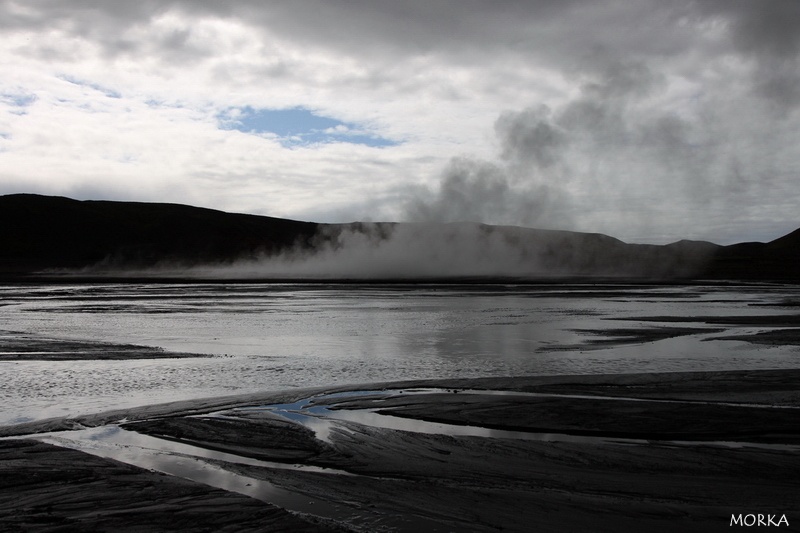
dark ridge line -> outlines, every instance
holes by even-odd
[[[556,276],[488,276],[451,277],[447,276],[334,279],[237,278],[244,282],[281,283],[463,283],[553,283],[566,279],[593,282],[636,280],[646,282],[729,280],[800,282],[800,229],[767,243],[752,242],[721,246],[708,242],[683,240],[666,245],[630,244],[604,234],[466,223],[424,225],[392,222],[327,224],[234,213],[177,204],[86,200],[31,194],[0,195],[0,281],[30,280],[41,283],[53,279],[111,282],[115,276],[121,282],[188,280],[188,274],[160,274],[158,268],[168,264],[187,273],[196,266],[227,267],[240,260],[251,261],[298,252],[312,257],[319,250],[335,251],[343,249],[349,234],[363,236],[371,243],[383,242],[405,227],[421,230],[410,239],[440,239],[431,243],[447,245],[450,229],[458,233],[460,227],[468,227],[480,241],[459,241],[453,246],[479,246],[484,238],[502,242],[509,250],[520,254],[520,264],[535,266],[539,272],[564,272]],[[209,283],[230,283],[234,280],[203,275],[190,281]]]
[[[586,287],[595,286],[667,287],[673,286],[724,287],[730,286],[799,285],[800,280],[712,279],[677,279],[574,276],[556,277],[508,277],[496,276],[478,277],[468,276],[389,278],[299,278],[265,277],[251,278],[233,277],[229,278],[193,276],[140,276],[63,274],[59,275],[23,272],[18,274],[10,273],[0,273],[0,283],[21,285],[33,283],[58,285],[69,284],[201,284],[217,285],[236,284],[242,285],[257,284],[306,285],[312,286],[341,285],[381,286],[385,285],[402,286],[494,286],[511,285],[534,286],[557,286],[561,285]]]

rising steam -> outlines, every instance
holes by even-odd
[[[523,110],[503,112],[494,124],[499,150],[494,161],[459,156],[449,162],[435,187],[419,188],[405,206],[405,220],[447,222],[466,221],[609,233],[633,240],[644,234],[666,241],[703,234],[710,228],[730,228],[731,221],[723,214],[750,209],[753,187],[761,185],[750,176],[763,174],[763,157],[745,131],[726,131],[720,114],[729,110],[707,108],[700,103],[675,105],[666,80],[640,62],[622,62],[597,58],[590,74],[583,74],[581,90],[575,97],[553,109],[539,104]],[[684,220],[685,227],[674,226],[675,219]],[[662,228],[661,223],[674,225]]]
[[[205,275],[228,275],[240,277],[368,279],[491,276],[537,277],[558,276],[629,276],[662,277],[691,275],[711,253],[710,246],[636,247],[601,235],[487,226],[482,223],[550,229],[567,228],[591,221],[591,230],[610,217],[639,226],[654,218],[663,199],[671,197],[692,207],[709,200],[707,185],[718,177],[719,160],[715,153],[695,149],[707,133],[696,122],[651,105],[665,82],[642,64],[612,62],[597,67],[594,77],[586,80],[579,95],[556,110],[541,106],[501,114],[494,125],[500,149],[495,162],[460,156],[448,162],[436,187],[417,190],[405,203],[405,224],[363,224],[325,227],[310,248],[298,248],[221,270],[205,271]],[[605,204],[594,203],[592,213],[580,212],[581,206],[592,205],[592,196],[606,200]],[[656,198],[643,197],[644,191],[655,191]]]
[[[326,225],[309,245],[223,267],[193,269],[197,275],[286,279],[393,279],[491,276],[536,277],[561,276],[612,276],[667,277],[692,275],[712,253],[713,245],[685,244],[668,247],[629,245],[605,235],[547,231],[584,225],[577,230],[599,230],[608,219],[628,221],[633,228],[654,222],[665,199],[674,199],[671,209],[694,209],[709,204],[714,183],[729,177],[731,168],[709,142],[712,125],[662,109],[658,99],[666,83],[641,63],[599,63],[576,97],[555,110],[542,105],[500,114],[494,125],[500,149],[494,162],[465,156],[454,158],[446,166],[436,187],[416,190],[405,203],[405,223]]]
[[[320,231],[312,248],[297,247],[284,252],[219,267],[194,267],[189,273],[200,277],[297,280],[318,279],[382,280],[502,277],[526,278],[579,277],[630,277],[663,278],[691,276],[700,269],[716,247],[707,243],[682,243],[669,246],[631,245],[605,235],[463,223],[422,223],[330,225]]]

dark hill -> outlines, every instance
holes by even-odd
[[[715,255],[705,272],[706,277],[717,279],[789,280],[800,280],[800,228],[787,235],[767,243],[753,242],[735,244],[721,248]]]
[[[439,268],[439,264],[476,265],[477,275],[485,276],[496,263],[502,268],[492,275],[539,277],[615,277],[657,279],[753,279],[800,280],[800,230],[769,243],[746,243],[723,247],[708,242],[682,241],[663,246],[628,244],[607,235],[472,224],[404,224],[382,223],[319,224],[262,216],[236,214],[175,204],[77,200],[28,194],[0,196],[0,274],[7,278],[48,270],[90,269],[85,274],[162,266],[183,267],[226,264],[240,259],[255,259],[290,250],[300,250],[316,258],[339,254],[358,267],[351,273],[337,274],[352,279],[382,277],[363,268],[368,261],[410,264],[429,262],[428,268],[408,275],[402,268],[392,270],[391,278],[463,276],[467,270]],[[376,248],[388,253],[389,261],[372,253]]]
[[[0,196],[0,273],[21,273],[46,269],[76,269],[103,262],[109,266],[146,267],[162,262],[197,263],[219,263],[258,253],[271,253],[297,244],[306,245],[318,230],[319,224],[268,217],[231,213],[174,204],[98,201],[78,201],[66,198],[24,194]]]

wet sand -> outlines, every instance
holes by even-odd
[[[206,355],[169,351],[155,347],[130,344],[103,342],[84,340],[53,338],[30,333],[0,330],[0,362],[9,361],[119,360],[176,358],[197,357],[209,357]]]
[[[333,391],[314,389],[189,402],[0,429],[7,435],[113,423],[125,418],[122,428],[177,442],[277,464],[207,459],[222,470],[257,481],[262,479],[300,497],[342,506],[348,511],[336,519],[342,528],[358,531],[653,531],[729,531],[731,515],[759,513],[786,517],[791,529],[800,525],[800,370],[719,372],[463,379],[374,384],[334,390],[377,390],[373,393],[320,397],[295,410],[327,409],[305,419],[326,422],[324,434],[269,410],[242,407],[289,403]],[[256,500],[72,451],[24,441],[4,441],[0,453],[3,484],[0,493],[0,523],[25,524],[26,530],[61,531],[50,526],[81,518],[81,527],[103,529],[108,516],[125,518],[114,529],[136,530],[135,523],[158,524],[161,530],[177,529],[178,516],[192,524],[220,524],[213,530],[249,531],[260,511],[277,520],[291,520]],[[363,413],[413,424],[404,429],[376,426]],[[145,489],[154,479],[179,484],[179,491]],[[457,434],[451,428],[474,428],[485,436]],[[316,472],[289,467],[294,464],[330,468]],[[302,530],[276,522],[275,530]],[[433,431],[424,421],[445,424]],[[99,515],[87,512],[88,507],[107,510]],[[302,525],[324,531],[329,525]],[[78,493],[81,505],[71,503]]]
[[[338,528],[308,521],[280,509],[248,497],[76,451],[31,440],[0,441],[0,530],[26,532],[129,531],[233,532],[246,531],[296,531],[300,532],[339,531]]]
[[[661,327],[617,328],[593,329],[571,329],[572,332],[593,336],[578,344],[566,344],[558,346],[549,346],[545,348],[539,348],[538,351],[562,351],[603,349],[631,344],[642,344],[681,336],[717,333],[725,330],[718,328],[683,327]]]

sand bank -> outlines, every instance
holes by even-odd
[[[126,531],[236,532],[245,531],[296,531],[300,532],[339,531],[337,527],[329,527],[317,521],[309,521],[249,497],[80,452],[31,440],[0,440],[0,530],[27,532]]]
[[[208,357],[207,355],[169,351],[156,347],[131,344],[104,342],[93,340],[80,340],[48,337],[25,332],[4,331],[0,330],[0,361],[60,361],[154,359],[196,357]]]
[[[4,428],[6,435],[121,422],[123,431],[147,434],[162,441],[226,453],[202,459],[221,471],[255,483],[266,482],[303,499],[337,506],[337,515],[319,514],[352,531],[429,531],[729,531],[731,515],[758,513],[785,516],[792,528],[800,523],[800,425],[800,372],[785,370],[585,376],[557,376],[423,381],[283,392],[182,403]],[[25,468],[50,472],[27,483],[5,482],[0,495],[0,515],[50,531],[42,520],[74,520],[76,516],[64,499],[65,487],[80,488],[82,501],[143,520],[164,510],[173,492],[149,493],[134,484],[116,483],[104,458],[85,459],[85,473],[77,476],[58,455],[66,451],[48,446],[46,454],[26,453],[44,445],[4,443],[0,456],[3,479],[12,479]],[[201,505],[202,498],[221,498],[216,490],[192,482],[140,471],[193,489],[181,500],[194,521],[207,514],[238,531],[246,531],[261,502],[232,493],[219,507]],[[327,530],[330,524],[303,525]],[[164,530],[173,525],[164,517]],[[88,456],[72,451],[70,457]]]

